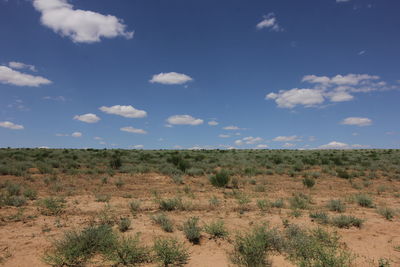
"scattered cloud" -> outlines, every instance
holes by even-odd
[[[292,135],[294,136],[278,136],[273,139],[273,141],[278,142],[289,142],[302,141],[301,138],[296,135]]]
[[[73,118],[74,120],[78,120],[87,123],[96,123],[101,120],[100,119],[98,116],[92,113],[86,113],[88,114],[78,115],[74,116]]]
[[[263,138],[259,137],[255,137],[249,136],[250,137],[245,137],[241,139],[234,141],[235,145],[239,146],[247,144],[246,145],[256,144],[259,143],[263,141]]]
[[[143,118],[147,116],[147,112],[143,110],[139,110],[130,105],[126,106],[122,105],[116,105],[109,107],[103,106],[99,108],[102,111],[108,114],[118,115],[123,117],[130,118]]]
[[[146,131],[142,129],[139,129],[129,126],[125,127],[120,128],[121,131],[129,132],[130,133],[143,134],[147,134],[147,132]]]
[[[14,124],[13,122],[7,121],[4,121],[0,122],[0,127],[7,128],[13,130],[23,130],[24,128],[24,126],[22,125]]]
[[[35,72],[37,71],[35,66],[33,65],[31,65],[19,62],[12,61],[8,63],[8,65],[10,68],[17,69],[29,69],[31,71]]]
[[[351,145],[352,148],[363,149],[372,147],[369,145],[364,145],[358,144],[355,144]]]
[[[260,144],[255,147],[258,149],[264,149],[268,148],[268,145],[264,144]]]
[[[66,99],[64,96],[44,96],[43,99],[46,100],[61,101],[63,102],[67,100]]]
[[[80,132],[75,132],[71,134],[72,137],[79,138],[83,136],[84,135]]]
[[[288,148],[296,146],[295,144],[291,143],[286,143],[282,145],[283,147]]]
[[[103,140],[103,138],[101,137],[94,137],[94,140]]]
[[[60,137],[65,137],[70,135],[68,134],[56,133],[55,136]]]
[[[154,75],[153,76],[151,80],[148,82],[153,83],[157,83],[169,85],[182,84],[184,84],[193,80],[191,77],[185,74],[178,73],[174,72],[171,72],[167,73],[161,73]]]
[[[132,145],[134,146],[130,146],[130,148],[135,149],[143,149],[144,147],[144,145]]]
[[[189,115],[173,115],[175,116],[170,116],[167,120],[168,124],[171,125],[193,125],[191,126],[203,124],[204,121],[202,119],[198,119],[193,117]]]
[[[104,15],[96,12],[78,9],[74,9],[73,5],[69,4],[67,0],[33,0],[33,5],[41,14],[41,23],[55,32],[61,35],[69,38],[76,43],[92,43],[101,41],[101,38],[114,38],[120,36],[130,39],[133,38],[133,31],[126,31],[126,26],[121,19],[111,15]]]
[[[388,86],[386,82],[380,80],[380,77],[375,75],[361,74],[349,74],[345,75],[338,75],[331,77],[325,76],[307,75],[303,77],[302,82],[306,82],[314,86],[311,88],[295,88],[288,90],[281,90],[277,92],[271,92],[266,95],[266,100],[274,100],[279,108],[293,108],[297,106],[312,107],[317,107],[324,103],[327,99],[331,102],[341,102],[354,100],[354,93],[364,93],[368,92],[389,90],[398,88],[398,86]]]
[[[345,143],[334,141],[333,141],[329,143],[324,145],[319,146],[319,148],[324,149],[344,149],[349,148],[349,145]]]
[[[256,25],[256,28],[259,29],[264,29],[266,28],[271,30],[269,31],[273,31],[277,32],[285,30],[281,27],[279,25],[277,21],[276,17],[274,13],[269,13],[268,15],[264,16],[263,15],[263,20]]]
[[[7,84],[15,85],[18,86],[22,86],[39,87],[39,86],[48,84],[52,83],[51,81],[43,77],[26,74],[10,68],[6,66],[0,66],[0,83]]]
[[[366,50],[363,50],[359,52],[358,55],[364,55],[366,52]]]
[[[217,121],[213,120],[211,121],[210,122],[209,120],[208,125],[213,126],[217,126],[219,123]]]
[[[221,134],[217,137],[224,138],[228,138],[232,136],[225,134]]]
[[[368,118],[358,117],[347,117],[349,118],[346,118],[340,123],[346,125],[365,126],[368,126],[372,124],[372,120]]]
[[[224,130],[240,130],[242,129],[237,126],[231,125],[229,126],[223,127]]]

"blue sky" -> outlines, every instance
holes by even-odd
[[[400,96],[400,2],[396,0],[312,0],[300,1],[278,0],[205,0],[201,1],[189,0],[0,0],[0,143],[0,147],[135,148],[153,149],[192,148],[280,148],[301,149],[324,148],[400,148],[399,102]]]

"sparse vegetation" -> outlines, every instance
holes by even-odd
[[[191,243],[195,244],[199,244],[201,235],[201,229],[198,225],[199,218],[197,217],[190,217],[183,225],[183,231],[186,237]]]
[[[204,231],[210,235],[212,239],[213,238],[223,238],[227,237],[228,233],[228,231],[226,230],[224,221],[220,220],[216,220],[204,226]]]
[[[174,230],[172,221],[168,217],[168,216],[162,213],[160,214],[156,214],[158,215],[151,216],[152,221],[157,224],[166,232],[173,232]]]
[[[190,256],[187,250],[182,243],[180,243],[175,239],[171,239],[167,238],[163,239],[158,237],[154,243],[153,249],[157,260],[163,267],[176,266],[181,266],[185,265],[188,261]]]

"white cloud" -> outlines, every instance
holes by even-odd
[[[273,99],[277,103],[278,107],[283,108],[293,108],[298,105],[303,105],[306,107],[311,107],[315,106],[324,102],[324,98],[321,90],[315,89],[301,89],[295,88],[287,91],[281,90],[279,94],[271,93],[266,96],[267,99]]]
[[[70,135],[68,134],[56,133],[55,136],[60,137],[65,137]]]
[[[217,126],[219,123],[217,121],[213,120],[214,121],[210,121],[209,120],[208,125],[213,126]]]
[[[358,117],[347,117],[349,118],[345,118],[341,123],[341,124],[348,125],[364,126],[368,126],[372,124],[372,120],[368,118]]]
[[[366,50],[363,50],[359,52],[358,55],[362,55],[366,53]]]
[[[295,88],[288,90],[281,90],[278,92],[272,92],[266,95],[266,100],[274,100],[279,108],[293,108],[299,105],[306,107],[317,107],[324,103],[327,100],[334,102],[341,102],[353,100],[354,98],[353,94],[356,93],[390,90],[398,88],[398,86],[388,86],[386,82],[380,81],[380,77],[375,75],[361,74],[348,74],[346,75],[338,75],[331,77],[326,76],[308,75],[303,77],[302,82],[313,84],[314,88]]]
[[[268,148],[268,145],[264,144],[260,144],[255,147],[259,149],[264,149]]]
[[[110,114],[122,116],[128,118],[143,118],[147,116],[147,112],[143,110],[139,110],[130,105],[126,106],[122,105],[116,105],[109,107],[103,106],[99,108],[102,111],[108,114]]]
[[[221,134],[217,137],[224,138],[229,138],[230,136],[231,135]]]
[[[43,99],[46,100],[62,101],[62,102],[66,101],[66,98],[63,96],[44,96]]]
[[[41,85],[44,85],[52,83],[51,81],[43,77],[39,76],[35,76],[28,74],[22,73],[5,66],[0,66],[0,83],[6,84],[10,84],[18,86],[24,86],[37,87]]]
[[[175,116],[170,116],[167,120],[167,122],[171,125],[198,125],[203,124],[204,121],[201,119],[197,119],[189,115],[173,115]]]
[[[80,132],[75,132],[71,134],[71,136],[77,138],[82,137],[83,134]]]
[[[273,141],[278,142],[288,142],[301,141],[301,138],[296,135],[292,135],[294,136],[278,136],[273,139]]]
[[[130,133],[143,134],[147,134],[147,132],[146,131],[142,129],[139,129],[129,126],[125,127],[120,128],[121,131],[129,132]]]
[[[20,130],[24,129],[24,126],[22,125],[15,124],[12,122],[6,121],[2,121],[4,122],[0,122],[0,127],[6,128],[14,130]]]
[[[263,16],[263,20],[256,25],[257,30],[258,29],[262,29],[267,28],[271,30],[272,31],[277,31],[275,32],[282,31],[283,31],[283,28],[279,26],[276,17],[274,13],[270,13],[266,16]]]
[[[334,141],[333,141],[329,143],[324,145],[319,146],[319,148],[324,149],[344,149],[349,148],[349,145],[345,143]]]
[[[171,72],[167,73],[161,73],[154,75],[153,76],[151,80],[149,82],[153,83],[157,83],[170,85],[177,84],[183,84],[192,81],[193,79],[189,76],[188,75],[174,72]]]
[[[31,65],[19,62],[12,61],[8,63],[8,65],[10,68],[17,69],[28,69],[34,72],[36,72],[37,71],[34,65]]]
[[[237,126],[232,125],[230,126],[223,127],[224,130],[239,130],[241,129]]]
[[[140,149],[144,148],[144,145],[132,145],[134,146],[130,146],[130,148],[136,149]]]
[[[122,20],[112,15],[105,15],[91,11],[76,9],[65,0],[33,0],[33,4],[36,10],[41,11],[41,23],[45,26],[50,28],[55,32],[63,36],[70,38],[73,42],[80,43],[91,43],[101,41],[101,38],[114,38],[120,36],[130,39],[133,37],[133,32],[126,31],[126,25],[124,25]]]
[[[288,148],[296,146],[295,144],[291,143],[286,143],[282,145],[284,146],[282,147]]]
[[[352,148],[363,149],[372,147],[369,145],[364,145],[358,144],[355,144],[351,145]]]
[[[86,113],[88,114],[78,115],[74,116],[73,119],[81,121],[87,123],[95,123],[99,121],[101,119],[98,116],[92,113]]]
[[[248,136],[250,137],[245,137],[241,139],[235,141],[234,143],[238,146],[246,144],[248,145],[255,144],[262,142],[264,140],[260,137],[256,137]]]

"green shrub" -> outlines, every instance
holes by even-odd
[[[128,231],[131,225],[131,222],[129,218],[121,218],[118,224],[118,227],[121,232],[124,232]]]
[[[139,235],[138,234],[133,237],[123,237],[118,239],[115,243],[112,249],[106,251],[105,255],[107,259],[114,263],[113,267],[114,266],[121,266],[119,265],[128,266],[138,266],[146,263],[150,263],[152,259],[151,256],[151,249],[145,246],[140,245]]]
[[[330,211],[340,212],[340,213],[345,211],[346,209],[346,205],[339,199],[333,199],[328,202],[327,206]]]
[[[92,226],[80,231],[70,231],[65,233],[63,238],[59,240],[53,241],[52,248],[47,252],[45,254],[43,259],[47,263],[54,266],[84,266],[96,253],[107,253],[113,249],[116,241],[116,237],[110,226],[104,225]]]
[[[308,209],[311,202],[311,200],[309,196],[302,193],[296,193],[289,199],[290,207],[293,209]]]
[[[269,230],[264,226],[255,226],[250,232],[243,234],[237,235],[234,241],[234,249],[232,253],[230,258],[232,262],[236,265],[240,266],[253,267],[259,267],[270,266],[270,263],[267,257],[269,251],[276,251],[281,252],[284,247],[284,241],[280,234],[275,230]]]
[[[313,178],[305,177],[302,181],[304,186],[308,188],[312,188],[315,184],[315,179]]]
[[[183,244],[178,242],[176,239],[164,239],[158,238],[154,243],[153,248],[155,255],[156,259],[161,265],[165,267],[172,266],[176,267],[185,265],[189,259],[189,255],[188,251],[184,248]]]
[[[228,172],[224,170],[222,170],[220,171],[214,175],[210,177],[210,181],[213,186],[220,187],[226,187],[228,184],[230,180],[230,178]]]
[[[318,223],[323,224],[328,224],[329,222],[329,217],[327,213],[325,212],[321,212],[322,211],[318,212],[313,212],[309,214],[309,217]]]
[[[258,208],[262,211],[267,211],[269,209],[270,205],[268,201],[264,199],[259,199],[258,201],[257,199],[257,204]]]
[[[220,201],[216,196],[212,196],[209,200],[209,203],[212,208],[215,208],[219,206],[220,205]]]
[[[3,196],[2,201],[0,201],[1,202],[5,205],[8,206],[20,207],[25,205],[26,203],[26,198],[22,196],[18,196],[12,195],[10,196]]]
[[[276,208],[283,208],[285,205],[285,203],[283,199],[281,198],[282,199],[278,199],[271,203],[271,207]]]
[[[177,184],[184,184],[183,177],[180,175],[174,175],[171,177],[174,183]]]
[[[36,200],[37,198],[37,191],[33,189],[29,188],[26,188],[24,191],[23,195],[25,195],[23,196],[30,200]]]
[[[363,223],[363,220],[353,216],[343,215],[342,215],[332,218],[332,224],[337,227],[340,228],[349,228],[353,226],[359,228],[361,228]]]
[[[95,197],[97,199],[94,199],[98,202],[109,202],[111,198],[111,195],[107,194],[96,194]]]
[[[41,208],[41,214],[48,216],[59,215],[64,212],[65,204],[65,200],[59,198],[47,197],[49,198],[45,198],[39,201],[39,205]]]
[[[172,221],[168,218],[168,216],[162,213],[161,214],[155,215],[151,217],[152,221],[157,224],[166,232],[173,232],[173,225]]]
[[[181,199],[179,198],[174,198],[170,199],[162,199],[158,200],[159,208],[160,210],[165,211],[171,211],[176,210],[181,208],[183,204]]]
[[[130,202],[129,203],[129,209],[132,214],[132,215],[136,216],[136,215],[140,210],[141,202],[138,200],[134,200]]]
[[[343,248],[339,242],[339,237],[334,233],[332,234],[320,228],[309,230],[305,230],[295,225],[289,225],[286,229],[286,243],[285,250],[290,260],[297,265],[303,267],[348,267],[352,266],[352,256]]]
[[[200,241],[201,233],[201,229],[198,225],[199,218],[197,217],[190,217],[183,225],[183,231],[187,239],[194,244],[198,244]]]
[[[21,185],[17,184],[7,181],[6,184],[6,190],[10,196],[17,196],[21,195]]]
[[[377,212],[381,215],[388,220],[392,220],[394,217],[396,213],[395,210],[392,209],[387,207],[382,207],[378,209]]]
[[[209,234],[211,237],[212,238],[223,238],[227,237],[228,233],[225,227],[224,221],[220,220],[216,220],[207,225],[204,226],[204,228],[205,232]]]
[[[373,208],[374,206],[372,198],[368,195],[364,194],[357,194],[355,198],[356,202],[362,207],[364,207]]]

